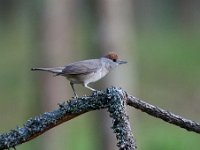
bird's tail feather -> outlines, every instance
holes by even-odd
[[[61,73],[64,68],[65,67],[57,67],[53,68],[31,68],[31,71],[43,71],[57,74]]]

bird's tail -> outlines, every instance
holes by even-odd
[[[31,71],[41,71],[53,73],[57,74],[61,73],[64,68],[65,67],[56,67],[54,68],[31,68]]]

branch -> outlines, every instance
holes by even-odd
[[[161,119],[171,124],[173,124],[185,129],[189,131],[194,131],[192,132],[200,133],[200,124],[190,120],[184,118],[178,115],[176,115],[166,110],[160,108],[156,106],[154,106],[143,101],[137,98],[130,95],[128,95],[127,98],[127,104],[141,110],[142,111],[147,113],[148,114]]]
[[[112,87],[107,89],[106,91],[99,91],[93,92],[92,96],[87,96],[81,97],[77,99],[71,99],[70,101],[60,104],[59,103],[59,108],[51,112],[46,112],[43,114],[34,118],[29,119],[22,127],[17,127],[17,128],[6,133],[0,135],[0,149],[6,149],[13,148],[18,145],[26,142],[42,134],[48,130],[60,124],[76,117],[86,112],[94,110],[107,108],[113,121],[113,125],[112,128],[116,134],[117,139],[118,141],[117,146],[122,150],[126,149],[135,150],[136,148],[135,140],[131,131],[130,124],[128,120],[128,116],[126,110],[126,104],[127,104],[143,111],[155,117],[160,118],[169,123],[177,125],[189,131],[193,131],[200,134],[200,124],[194,122],[190,120],[185,119],[177,115],[175,115],[167,111],[152,105],[151,105],[132,96],[127,94],[126,92],[119,88]]]
[[[14,148],[18,145],[26,142],[42,134],[48,130],[62,123],[78,116],[89,111],[100,109],[107,108],[113,121],[112,129],[116,135],[118,142],[117,146],[121,149],[126,149],[135,150],[136,148],[134,139],[131,131],[130,124],[128,120],[128,117],[126,113],[125,106],[126,103],[124,97],[125,99],[126,93],[118,88],[114,88],[109,88],[105,91],[99,91],[93,92],[92,96],[86,97],[88,96],[81,97],[77,99],[73,99],[65,103],[60,104],[58,109],[51,112],[46,112],[43,114],[34,118],[29,119],[22,127],[17,127],[16,129],[12,130],[7,133],[0,135],[0,150],[5,149]]]

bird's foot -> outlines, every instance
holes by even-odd
[[[98,95],[103,92],[100,90],[95,90],[92,92],[92,95],[96,96],[94,95]]]
[[[71,98],[76,99],[78,98],[78,95],[76,94]]]

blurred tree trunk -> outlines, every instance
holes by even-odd
[[[42,34],[43,38],[41,42],[42,48],[43,58],[43,67],[52,67],[61,66],[67,63],[71,62],[74,55],[74,45],[73,41],[74,29],[74,14],[75,9],[74,5],[75,5],[74,1],[62,0],[50,1],[46,1],[43,19],[43,25]],[[43,102],[43,111],[47,111],[51,110],[57,106],[58,100],[62,101],[68,97],[70,97],[72,92],[65,78],[57,77],[53,78],[52,75],[47,74],[43,74],[43,78],[41,84],[41,94]],[[67,144],[66,130],[64,127],[60,127],[55,130],[52,130],[46,134],[44,139],[43,146],[42,150],[51,150],[63,147],[61,144]]]
[[[133,22],[133,5],[131,0],[124,1],[118,0],[99,0],[98,2],[100,22],[100,26],[99,30],[101,38],[100,37],[101,42],[100,49],[102,49],[102,53],[104,54],[110,51],[114,51],[118,54],[121,59],[129,61],[128,64],[120,66],[117,70],[112,72],[106,79],[106,81],[103,87],[112,86],[112,85],[122,87],[133,93],[137,92],[136,91],[137,80],[136,69],[136,52],[134,48],[134,35],[133,37],[134,31],[134,27],[132,26]],[[103,129],[104,129],[102,135],[104,142],[105,147],[102,149],[107,150],[114,149],[114,145],[116,145],[116,139],[113,134],[111,130],[108,129],[111,127],[111,121],[107,113],[101,113],[100,116],[101,120],[100,122]]]
[[[165,6],[162,1],[148,0],[149,1],[143,0],[135,0],[134,3],[135,15],[137,27],[137,29],[144,30],[148,30],[154,28],[156,24],[159,20],[158,19],[159,17],[162,13],[164,6]]]
[[[186,31],[192,29],[194,29],[194,27],[197,27],[199,24],[200,10],[199,9],[200,1],[196,0],[186,1],[188,0],[181,0],[183,1],[179,1],[180,11],[180,23],[183,27],[187,29]],[[196,26],[194,26],[195,24]],[[172,4],[173,6],[173,3]]]

